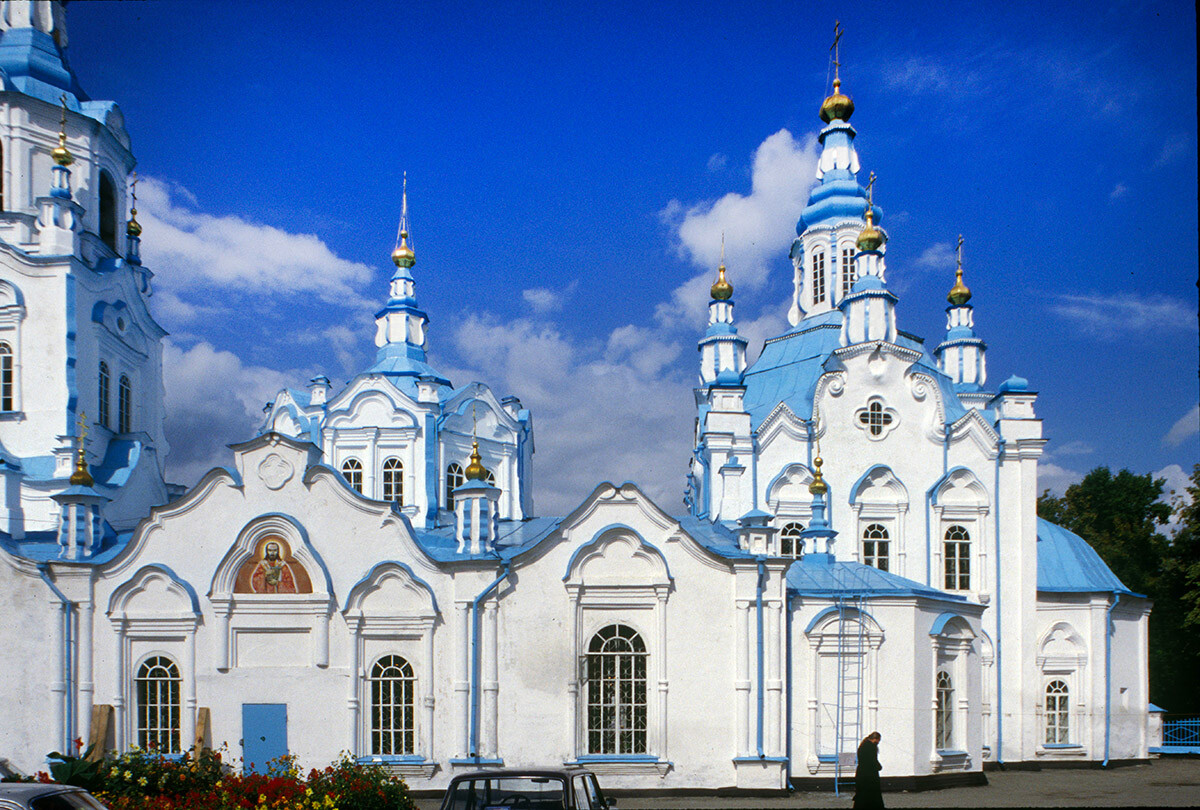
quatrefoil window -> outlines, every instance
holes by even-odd
[[[878,398],[871,398],[866,407],[858,409],[855,414],[855,426],[865,431],[870,439],[879,440],[885,437],[895,426],[898,422],[898,414],[894,409],[886,407],[883,401]]]

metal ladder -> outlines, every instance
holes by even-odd
[[[838,615],[837,690],[836,733],[835,795],[839,795],[843,764],[850,765],[853,772],[858,744],[863,734],[863,710],[862,701],[865,688],[864,676],[866,643],[864,599],[861,595],[853,596],[838,596],[836,604]],[[853,610],[856,629],[849,637],[846,631],[847,615]]]

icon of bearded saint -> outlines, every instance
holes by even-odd
[[[251,576],[251,588],[254,593],[275,594],[292,594],[297,593],[296,581],[290,565],[281,558],[281,548],[279,542],[269,541],[265,545],[263,558],[256,565]]]

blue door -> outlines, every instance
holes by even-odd
[[[287,704],[242,704],[243,758],[243,770],[247,773],[268,773],[270,761],[288,754],[287,735]]]

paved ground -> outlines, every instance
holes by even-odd
[[[885,793],[884,800],[888,808],[1087,807],[1181,807],[1200,806],[1200,758],[1164,758],[1147,763],[1104,770],[1096,769],[988,772],[989,785],[907,793]],[[828,808],[832,810],[851,807],[851,795],[836,796],[831,793],[799,792],[790,796],[774,799],[705,798],[619,798],[617,810],[738,810],[786,808]],[[438,800],[418,800],[418,810],[437,810]]]

